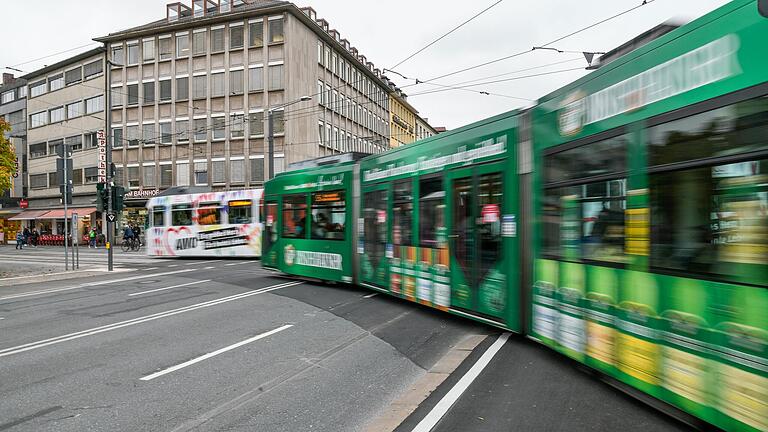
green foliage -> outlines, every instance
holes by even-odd
[[[8,138],[6,138],[6,133],[11,131],[11,126],[4,118],[0,117],[0,191],[4,191],[10,189],[12,184],[12,178],[16,173],[17,169],[15,149]]]

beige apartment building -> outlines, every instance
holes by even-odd
[[[44,232],[55,234],[63,234],[64,216],[56,165],[57,149],[64,146],[72,150],[73,170],[73,206],[79,217],[81,232],[93,223],[98,225],[95,212],[96,185],[98,177],[97,131],[104,128],[104,100],[105,89],[103,48],[97,48],[28,74],[22,77],[27,83],[27,133],[28,209],[22,215],[27,226],[33,226]]]
[[[110,73],[113,162],[117,165],[118,179],[136,195],[145,197],[171,186],[206,186],[216,190],[260,186],[269,175],[267,157],[267,117],[271,109],[274,116],[275,171],[279,172],[290,163],[326,155],[352,151],[379,152],[389,148],[388,82],[375,67],[310,8],[300,9],[291,3],[274,1],[193,0],[189,5],[178,3],[167,4],[165,19],[95,39],[104,43],[111,64]],[[309,95],[310,101],[299,101]]]

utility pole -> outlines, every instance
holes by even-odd
[[[68,239],[69,235],[68,224],[68,197],[69,193],[68,162],[69,151],[65,142],[62,142],[61,145],[63,157],[63,164],[64,168],[63,172],[64,188],[63,198],[64,208],[64,241],[65,263],[65,271],[69,271],[68,250]]]
[[[297,103],[311,100],[312,96],[302,96],[302,97],[293,101],[279,105],[275,107],[267,109],[268,121],[267,120],[268,128],[267,132],[268,152],[268,174],[267,179],[272,179],[274,176],[274,112],[283,109],[288,106]]]
[[[269,109],[268,112],[268,152],[268,179],[272,179],[274,176],[274,109]]]
[[[112,64],[109,58],[109,51],[106,41],[104,46],[105,64],[105,133],[106,141],[105,145],[106,149],[106,182],[105,187],[107,198],[107,222],[106,227],[107,229],[106,244],[108,259],[108,271],[113,271],[113,253],[114,231],[114,222],[117,218],[110,220],[110,216],[113,212],[112,193],[113,174],[112,165],[112,142],[113,138],[111,128],[111,68]]]

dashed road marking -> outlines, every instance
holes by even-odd
[[[162,291],[170,289],[188,286],[206,282],[212,281],[208,279],[209,280],[204,280],[196,281],[188,283],[176,285],[144,291],[140,292],[134,293],[129,294],[129,296],[134,296]]]
[[[371,298],[378,295],[379,293],[374,292],[374,293],[369,294],[362,297],[366,299]]]

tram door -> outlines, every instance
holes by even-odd
[[[451,307],[498,319],[503,317],[506,309],[506,285],[500,267],[503,263],[501,227],[501,214],[503,207],[502,167],[499,163],[474,167],[452,171],[448,178],[451,197],[448,210],[450,214],[449,245],[451,256]]]

